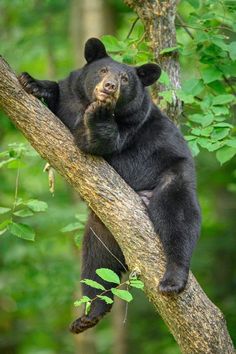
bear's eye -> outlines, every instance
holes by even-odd
[[[123,83],[128,83],[128,79],[127,75],[122,75],[121,79]]]
[[[100,71],[101,74],[103,74],[107,73],[108,69],[106,68],[102,68]]]

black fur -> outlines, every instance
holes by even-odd
[[[20,77],[20,81],[27,91],[38,97],[43,97],[53,111],[73,133],[76,143],[80,149],[88,153],[103,156],[108,162],[136,192],[138,192],[146,205],[155,230],[159,235],[165,251],[167,262],[165,274],[159,285],[159,290],[164,293],[178,293],[184,289],[187,281],[191,256],[200,231],[200,212],[196,194],[194,163],[187,145],[179,130],[153,103],[145,87],[156,81],[160,75],[160,68],[155,64],[147,64],[137,68],[115,62],[107,54],[105,48],[99,40],[93,38],[86,43],[85,56],[87,63],[82,69],[74,71],[64,80],[59,83],[35,80],[24,72]],[[82,277],[101,281],[95,274],[96,268],[105,267],[112,269],[120,276],[124,268],[121,263],[126,267],[124,257],[118,245],[112,235],[95,215],[91,213],[86,230],[83,245],[83,254]],[[72,324],[71,332],[79,333],[96,324],[103,315],[112,307],[97,299],[92,305],[91,310],[88,316],[83,316]],[[101,292],[83,284],[83,294],[92,298]],[[120,261],[120,263],[111,255],[97,238],[95,234],[100,238]],[[112,286],[104,282],[105,287]]]

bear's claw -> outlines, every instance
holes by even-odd
[[[18,77],[18,79],[20,83],[26,92],[33,95],[38,98],[46,98],[50,96],[50,94],[47,89],[46,89],[43,87],[33,78],[26,72],[22,72]]]

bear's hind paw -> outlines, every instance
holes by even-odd
[[[85,315],[77,319],[72,323],[70,327],[70,331],[75,334],[81,333],[82,332],[96,325],[102,317],[102,316],[95,317],[91,318]]]

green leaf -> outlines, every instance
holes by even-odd
[[[23,199],[21,198],[17,198],[16,200],[16,204],[15,202],[16,206],[20,206],[18,205],[24,204]]]
[[[222,164],[223,164],[231,159],[236,153],[236,148],[231,147],[227,146],[225,146],[223,147],[217,151],[216,156],[217,160]]]
[[[171,90],[167,90],[159,92],[159,96],[164,98],[165,101],[169,103],[171,103],[173,98],[173,91]]]
[[[20,238],[27,240],[34,241],[35,237],[35,231],[29,226],[25,224],[12,222],[9,226],[9,231],[14,235]]]
[[[125,47],[126,47],[124,43],[120,41],[115,37],[111,35],[103,35],[101,39],[106,48],[107,51],[115,52],[119,52],[125,49]]]
[[[229,128],[214,128],[213,132],[212,132],[211,136],[213,140],[220,140],[224,138],[229,134],[230,130]]]
[[[69,232],[81,229],[81,228],[85,228],[84,227],[80,222],[73,222],[75,223],[71,223],[62,228],[60,231],[64,233],[65,232]]]
[[[200,136],[201,134],[201,129],[199,128],[193,128],[191,131],[191,133],[197,136]]]
[[[218,141],[214,143],[213,143],[209,146],[207,147],[208,151],[212,152],[217,150],[224,145],[224,142],[222,141]]]
[[[207,96],[206,94],[204,98],[200,103],[200,104],[202,111],[205,111],[209,109],[209,108],[212,104],[212,100],[214,96],[213,96],[209,94]]]
[[[0,230],[1,230],[5,229],[8,225],[12,223],[12,220],[10,219],[6,219],[1,223],[0,224]]]
[[[135,288],[142,289],[144,288],[144,283],[140,280],[130,280],[126,282],[130,285],[130,286]]]
[[[91,300],[89,297],[85,296],[84,295],[81,299],[74,302],[74,306],[76,307],[80,306],[85,303],[90,302]]]
[[[196,136],[192,135],[185,135],[184,137],[186,141],[196,140]]]
[[[131,293],[130,292],[126,290],[122,290],[114,288],[112,288],[111,291],[114,295],[120,298],[125,301],[129,302],[132,301],[133,297]]]
[[[236,139],[229,139],[231,140],[226,140],[225,143],[227,146],[236,148]]]
[[[179,49],[179,46],[174,46],[176,47],[171,47],[165,48],[159,52],[161,53],[159,54],[163,54],[172,52]]]
[[[211,132],[213,131],[213,127],[211,126],[207,126],[209,127],[206,127],[202,129],[201,130],[201,136],[205,136],[206,137],[210,136]]]
[[[27,166],[26,163],[25,163],[22,161],[18,159],[15,160],[10,162],[9,162],[7,166],[8,169],[16,169],[23,168]]]
[[[236,40],[235,42],[231,42],[229,45],[228,50],[229,48],[229,53],[230,57],[232,60],[236,60]]]
[[[212,144],[211,143],[208,138],[201,137],[197,139],[197,143],[202,147],[208,149],[210,148]]]
[[[9,156],[9,152],[7,151],[3,151],[1,152],[0,153],[0,158],[10,157]]]
[[[212,36],[211,39],[212,39],[212,43],[213,43],[224,51],[228,51],[229,50],[229,46],[225,43],[224,39],[225,37],[223,36],[222,38],[218,36]]]
[[[212,123],[214,119],[214,115],[211,113],[209,113],[205,115],[204,114],[203,119],[202,126],[205,127],[206,127]]]
[[[76,214],[75,217],[81,224],[85,225],[87,221],[88,217],[87,213],[79,213],[81,214]]]
[[[135,56],[137,55],[133,54],[130,54],[131,53],[127,54],[124,54],[123,57],[123,63],[129,64],[130,65],[134,65],[135,63]]]
[[[222,123],[218,123],[214,124],[214,127],[224,127],[233,128],[233,125],[229,123],[225,122],[220,122]]]
[[[46,202],[37,200],[35,199],[31,200],[29,200],[29,201],[25,203],[32,211],[37,212],[42,212],[47,210],[48,206]]]
[[[167,72],[163,71],[162,70],[161,75],[158,81],[163,84],[165,85],[169,85],[170,84],[170,80]]]
[[[9,212],[11,209],[11,208],[0,207],[0,214],[4,214]]]
[[[207,85],[215,91],[215,94],[219,94],[219,95],[227,93],[226,90],[226,88],[223,82],[219,80],[215,80],[217,81],[213,81]]]
[[[0,222],[0,235],[4,234],[7,230],[9,225],[10,225],[12,221],[10,220],[12,219],[8,219],[4,220],[1,224]]]
[[[0,236],[4,234],[7,230],[7,228],[0,230]]]
[[[208,126],[209,125],[213,122],[214,118],[213,114],[209,113],[206,115],[198,114],[194,114],[189,116],[189,120],[200,124],[204,127]]]
[[[93,288],[97,289],[106,290],[104,287],[104,286],[97,282],[93,280],[89,279],[84,279],[80,281],[80,282],[85,284]]]
[[[82,243],[82,234],[80,233],[76,233],[76,235],[74,235],[74,240],[77,247],[80,248]]]
[[[229,109],[227,107],[223,106],[221,107],[220,105],[219,107],[217,106],[214,107],[213,105],[212,110],[216,116],[222,115],[226,115],[229,114]]]
[[[34,215],[32,211],[28,209],[23,209],[19,210],[13,213],[15,216],[22,217],[27,217],[32,216]]]
[[[202,80],[196,79],[189,79],[184,82],[182,86],[182,90],[187,94],[190,94],[194,96],[199,94],[204,88],[204,84],[203,84]]]
[[[193,157],[197,156],[200,151],[198,147],[197,141],[195,140],[191,140],[193,141],[189,141],[188,144],[192,153]]]
[[[182,90],[180,89],[176,91],[177,97],[185,103],[188,104],[192,104],[194,101],[194,96],[189,94],[187,94]],[[172,96],[171,97],[172,99]]]
[[[229,94],[224,94],[226,95],[220,95],[213,98],[212,104],[215,105],[223,105],[231,102],[234,101],[235,97],[233,95]]]
[[[116,273],[111,270],[107,268],[101,268],[96,270],[96,273],[99,277],[108,282],[119,284],[120,284],[120,280],[119,277]]]
[[[113,302],[113,300],[107,296],[101,295],[96,296],[101,299],[107,303],[108,304],[112,304]]]
[[[203,80],[205,83],[209,83],[216,80],[220,79],[222,76],[223,75],[221,71],[214,66],[212,66],[214,65],[202,68],[201,72]]]
[[[7,160],[5,160],[0,162],[0,168],[5,166],[6,165],[7,165],[11,162],[16,160],[16,158],[11,158]]]
[[[88,315],[90,311],[91,307],[91,302],[89,301],[85,303],[85,315]]]
[[[187,0],[187,1],[193,8],[198,9],[200,5],[200,4],[199,0]]]

